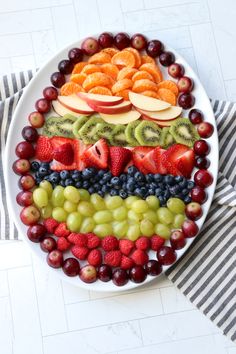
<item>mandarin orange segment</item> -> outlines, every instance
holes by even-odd
[[[93,88],[88,91],[90,93],[94,94],[107,95],[111,96],[112,94],[112,93],[107,87],[101,86],[97,86]]]
[[[128,51],[132,53],[134,55],[135,59],[135,67],[138,68],[139,68],[139,67],[141,64],[141,57],[139,53],[136,49],[131,47],[128,47],[124,49],[124,51]]]
[[[155,92],[153,91],[147,90],[142,92],[141,93],[141,94],[146,96],[158,99],[160,99],[159,95]]]
[[[77,74],[81,72],[84,67],[89,63],[86,62],[81,62],[77,63],[74,67],[74,68],[72,72],[72,74]]]
[[[144,91],[150,90],[156,92],[157,92],[157,86],[153,81],[146,79],[142,79],[134,82],[132,90],[133,92],[140,93]]]
[[[72,74],[70,78],[70,81],[72,81],[78,84],[82,85],[87,76],[85,74],[81,73],[79,74]]]
[[[101,53],[102,52],[106,53],[108,54],[112,57],[119,52],[119,50],[115,48],[111,47],[106,48],[102,49]]]
[[[82,69],[81,73],[83,73],[87,75],[97,72],[101,72],[101,69],[99,65],[92,64],[88,64]]]
[[[146,64],[141,65],[139,69],[139,70],[148,72],[150,74],[154,77],[156,83],[160,83],[158,82],[162,81],[162,75],[160,70],[157,66],[150,63],[144,63]]]
[[[117,76],[119,72],[119,70],[116,65],[110,63],[106,63],[106,64],[101,65],[101,71],[106,74],[110,76],[115,80],[117,79]]]
[[[125,89],[125,90],[120,91],[116,93],[116,96],[119,96],[124,98],[124,100],[129,100],[129,94],[130,90],[129,89]]]
[[[99,86],[104,86],[106,87],[112,85],[113,81],[112,78],[107,75],[103,73],[97,72],[96,72],[87,76],[87,77],[83,83],[83,88],[87,91],[88,91],[94,87]]]
[[[177,97],[179,93],[179,90],[177,84],[173,81],[169,80],[165,80],[157,84],[158,89],[164,88],[167,89],[171,90]]]
[[[133,76],[137,71],[137,69],[133,68],[125,67],[121,69],[118,74],[117,79],[117,80],[121,80],[127,78],[127,79],[131,79]]]
[[[141,64],[150,63],[154,65],[156,65],[156,64],[155,60],[151,57],[147,55],[142,55],[141,58]]]
[[[152,75],[146,71],[139,71],[135,73],[132,77],[132,81],[134,82],[138,80],[145,79],[152,80],[150,81],[155,81]]]
[[[176,97],[174,93],[170,90],[165,88],[160,88],[157,93],[158,93],[159,96],[161,100],[162,100],[169,103],[173,106],[177,105],[176,104]]]
[[[62,86],[60,90],[60,94],[63,96],[68,96],[72,94],[80,92],[84,92],[85,91],[82,86],[74,82],[67,82]]]
[[[111,61],[111,55],[107,53],[103,52],[98,52],[100,53],[95,53],[94,55],[89,58],[88,62],[92,64],[101,64],[110,63]]]
[[[135,67],[135,58],[133,54],[131,52],[127,51],[124,50],[124,51],[119,52],[112,57],[111,62],[112,64],[117,65],[120,67],[127,67],[131,68]]]
[[[132,88],[133,84],[132,80],[128,79],[123,79],[118,81],[112,86],[112,90],[113,94],[115,94],[120,91],[122,91],[126,89]]]

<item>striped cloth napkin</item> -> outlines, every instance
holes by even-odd
[[[218,128],[220,147],[220,164],[217,187],[212,205],[201,232],[190,248],[180,260],[166,272],[170,280],[179,288],[181,292],[221,329],[236,343],[236,239],[235,235],[236,223],[236,104],[218,100],[212,102]],[[2,77],[0,81],[0,114],[1,142],[0,146],[2,159],[0,161],[0,239],[18,239],[18,233],[9,217],[6,206],[6,197],[2,163],[8,129],[14,109],[22,93],[25,86],[33,76],[34,72],[29,71]]]

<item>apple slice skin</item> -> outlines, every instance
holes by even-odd
[[[145,96],[145,95],[135,93],[130,91],[129,94],[129,98],[131,102],[136,108],[148,111],[160,111],[165,110],[171,106],[170,104],[164,101],[154,98]]]
[[[140,118],[141,114],[138,111],[134,110],[130,110],[129,112],[118,114],[109,115],[107,114],[100,114],[101,118],[107,123],[114,124],[127,124]]]
[[[83,100],[76,95],[74,93],[73,95],[67,96],[58,96],[58,101],[65,107],[74,112],[80,113],[83,114],[91,114],[94,112],[92,108]]]
[[[97,105],[93,103],[89,103],[89,106],[95,111],[100,113],[109,114],[115,114],[124,113],[130,111],[132,106],[131,102],[127,101],[126,101],[117,105],[109,106],[105,106]]]
[[[82,92],[80,92],[76,94],[78,95],[78,96],[89,104],[91,103],[94,104],[102,106],[113,106],[123,102],[123,97],[114,96],[110,96],[95,94],[86,93]]]
[[[145,110],[137,109],[141,114],[154,120],[165,121],[169,121],[175,119],[180,116],[181,112],[182,112],[182,108],[177,106],[172,106],[167,109],[163,111],[159,111],[151,112]]]
[[[69,114],[73,115],[73,116],[78,118],[81,117],[81,113],[77,113],[71,110],[70,110],[61,104],[58,100],[54,100],[53,102],[52,100],[52,105],[54,110],[59,116],[63,116],[67,114]]]
[[[159,121],[155,119],[150,118],[146,116],[142,115],[142,119],[145,120],[151,121],[155,123],[161,127],[167,127],[171,126],[172,122],[176,120],[176,118],[171,120],[165,121]]]

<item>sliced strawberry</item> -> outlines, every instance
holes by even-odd
[[[50,139],[52,145],[54,149],[62,145],[68,143],[72,143],[70,144],[74,145],[74,139],[67,138],[54,136],[54,137]]]
[[[109,149],[105,139],[100,139],[100,140],[96,142],[93,146],[87,149],[81,156],[82,161],[84,161],[87,167],[94,167],[103,169],[107,168],[108,165]]]
[[[177,168],[183,176],[187,178],[191,178],[191,174],[194,167],[195,157],[194,151],[192,150],[190,150],[186,152],[178,159],[176,164]]]
[[[153,174],[157,173],[157,168],[154,157],[155,153],[155,149],[152,149],[151,151],[146,154],[142,160],[143,167],[149,172],[147,173],[153,173]]]
[[[81,158],[81,157],[85,150],[92,146],[93,145],[86,145],[80,140],[74,140],[74,150],[75,158],[77,166],[77,169],[80,171],[82,171],[86,166],[84,162]]]
[[[143,160],[146,154],[153,150],[154,149],[150,147],[146,147],[140,146],[139,147],[135,147],[132,152],[133,154],[133,160],[134,164],[141,172],[145,174],[149,172],[148,171],[143,165]]]
[[[126,166],[125,165],[124,172],[126,172],[127,174],[128,170],[129,167],[134,165],[134,162],[132,158],[131,159]],[[130,150],[131,152],[133,151],[131,150]]]
[[[110,170],[113,176],[118,176],[123,172],[125,167],[132,157],[132,153],[129,149],[121,147],[112,146],[111,148],[110,146]]]
[[[189,148],[187,146],[180,144],[175,144],[171,146],[170,146],[163,155],[163,164],[167,169],[168,173],[175,175],[182,175],[182,173],[178,170],[177,165],[177,161],[185,152],[189,151]]]
[[[66,144],[70,144],[74,152],[72,162],[68,165],[55,160],[55,158],[53,161],[50,166],[51,169],[55,171],[68,170],[72,170],[77,169],[77,164],[75,156],[76,156],[75,149],[76,151],[76,140],[71,139],[67,138],[59,137],[54,137],[50,139],[53,147],[53,150],[56,151],[64,145]]]
[[[48,162],[52,160],[53,159],[52,155],[53,151],[53,147],[49,138],[45,136],[39,136],[37,142],[36,149],[35,147],[36,156],[35,154],[36,159],[37,159],[44,162]]]
[[[67,165],[71,165],[74,161],[74,151],[73,147],[71,143],[67,143],[63,144],[54,149],[53,154],[53,158],[57,161],[61,162],[63,164]]]
[[[156,172],[155,173],[163,174],[167,174],[167,168],[165,166],[164,162],[164,158],[163,158],[166,151],[166,150],[163,149],[159,147],[156,147],[154,150],[153,158],[155,163],[156,168]]]
[[[73,164],[69,165],[65,165],[55,160],[54,159],[50,165],[50,169],[54,171],[70,170],[74,170],[77,169],[77,165],[74,161]]]

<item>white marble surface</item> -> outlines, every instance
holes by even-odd
[[[165,277],[145,288],[120,295],[97,293],[79,289],[57,279],[30,254],[27,246],[20,242],[0,242],[0,354],[99,354],[111,353],[118,354],[190,354],[236,354],[236,346],[222,335],[218,329],[186,300]],[[214,98],[236,100],[236,68],[235,64],[236,48],[236,4],[234,0],[69,0],[0,0],[0,74],[38,67],[58,50],[76,39],[89,34],[111,29],[143,32],[155,38],[159,38],[179,51],[189,62],[199,75],[210,97]]]

